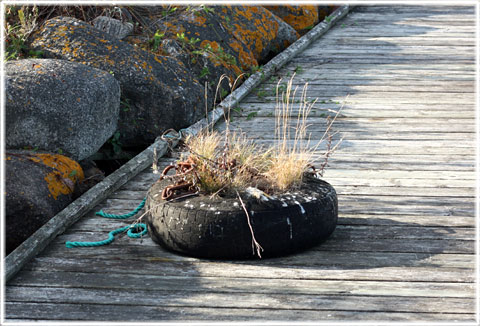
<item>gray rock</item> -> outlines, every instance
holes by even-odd
[[[128,22],[122,22],[116,19],[110,17],[104,16],[100,16],[95,18],[92,22],[94,26],[98,29],[107,33],[115,37],[120,40],[133,33],[133,24]]]
[[[33,35],[31,45],[34,49],[43,51],[44,55],[83,63],[113,73],[116,79],[120,81],[122,89],[122,94],[125,104],[120,112],[119,130],[121,134],[119,140],[124,147],[149,145],[168,128],[173,128],[177,129],[186,127],[204,116],[204,109],[203,88],[179,60],[164,56],[156,56],[135,46],[117,39],[79,20],[68,17],[56,17],[46,22],[40,31]]]
[[[95,153],[109,138],[116,131],[119,112],[120,100],[120,87],[118,81],[109,73],[84,65],[63,60],[39,59],[26,59],[22,60],[7,62],[5,66],[6,124],[5,140],[7,148],[20,149],[27,147],[54,152],[62,152],[77,160],[83,159]]]
[[[5,156],[5,220],[6,248],[7,254],[13,250],[44,224],[64,208],[73,200],[72,195],[78,183],[84,178],[82,169],[78,163],[62,155],[21,151],[6,151]]]

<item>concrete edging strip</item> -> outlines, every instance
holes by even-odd
[[[168,144],[158,137],[154,143],[107,177],[100,183],[94,186],[46,223],[5,258],[4,270],[5,282],[9,281],[27,262],[40,252],[58,235],[64,232],[90,210],[144,169],[152,164],[154,148],[157,152],[157,157],[162,157],[168,150]],[[348,13],[352,6],[344,5],[333,12],[329,17],[329,21],[320,22],[310,31],[264,65],[262,69],[251,76],[239,87],[223,100],[214,110],[210,111],[207,117],[186,128],[185,132],[195,135],[207,126],[215,124],[223,115],[226,110],[236,105],[256,87],[284,65],[291,59],[306,48],[314,41],[329,30],[334,24]],[[172,147],[176,146],[178,141],[173,141]]]

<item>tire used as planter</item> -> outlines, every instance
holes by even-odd
[[[212,199],[207,195],[192,196],[167,202],[161,199],[161,192],[169,182],[165,180],[155,183],[149,190],[146,202],[148,233],[154,241],[167,249],[186,255],[201,258],[217,258],[230,259],[255,258],[252,248],[252,235],[247,221],[247,217],[237,197],[223,197]],[[335,230],[338,214],[338,205],[336,193],[333,187],[326,182],[312,177],[306,177],[300,188],[272,197],[265,202],[244,193],[240,194],[248,211],[256,240],[263,247],[262,258],[286,255],[315,246],[325,240]]]

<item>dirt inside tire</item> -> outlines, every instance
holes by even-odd
[[[161,199],[161,192],[169,181],[160,181],[153,185],[148,192],[146,204],[147,213],[146,220],[149,234],[154,241],[169,250],[192,257],[224,259],[245,259],[257,257],[252,246],[252,235],[247,221],[247,217],[238,197],[224,197],[212,199],[207,195],[197,195],[167,202]],[[317,245],[325,240],[335,229],[338,216],[338,205],[336,193],[333,187],[325,181],[310,177],[306,177],[302,185],[297,189],[272,197],[265,201],[240,193],[248,212],[256,240],[263,247],[262,258],[288,255]]]

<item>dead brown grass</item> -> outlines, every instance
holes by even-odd
[[[275,142],[273,146],[266,148],[259,146],[240,132],[230,132],[228,113],[226,113],[226,131],[222,134],[210,129],[194,137],[188,137],[185,143],[189,154],[181,160],[191,160],[195,165],[194,173],[186,177],[188,181],[193,183],[199,190],[211,194],[242,191],[249,187],[257,188],[268,193],[283,192],[296,187],[302,183],[304,174],[312,167],[315,159],[318,155],[318,147],[326,141],[326,150],[321,169],[322,174],[331,154],[337,148],[339,143],[332,147],[332,136],[331,127],[338,114],[332,119],[328,120],[326,131],[319,141],[312,145],[307,131],[308,127],[307,118],[316,101],[311,102],[307,101],[307,92],[308,84],[305,84],[300,94],[300,100],[296,100],[298,87],[293,88],[293,76],[288,82],[287,87],[283,92],[279,92],[280,80],[277,86],[276,122],[275,133]],[[300,103],[298,110],[295,116],[292,103]]]

